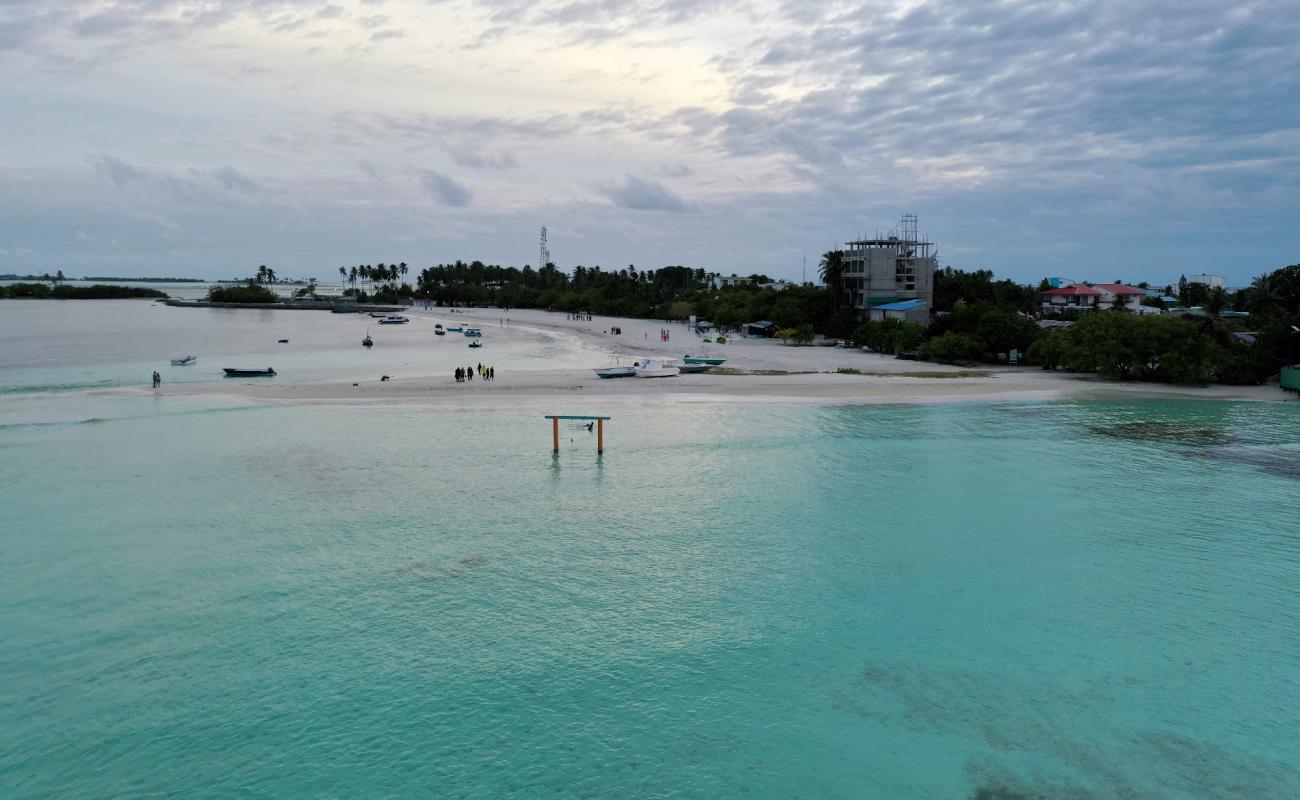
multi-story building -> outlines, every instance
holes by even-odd
[[[904,214],[902,219],[888,237],[847,242],[843,251],[840,287],[842,305],[850,309],[860,318],[882,318],[886,316],[897,316],[916,323],[928,320],[933,300],[933,282],[937,264],[937,253],[933,244],[917,235],[917,217],[912,214]]]
[[[1212,288],[1221,288],[1225,287],[1225,280],[1224,276],[1208,274],[1187,275],[1187,281],[1190,283],[1197,283],[1206,285]]]

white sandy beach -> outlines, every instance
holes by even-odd
[[[464,363],[485,362],[497,367],[497,380],[456,383],[451,375],[391,373],[391,381],[380,381],[378,375],[358,376],[358,380],[307,382],[278,378],[274,380],[225,380],[208,383],[163,385],[159,392],[176,395],[219,394],[286,402],[429,402],[455,404],[503,404],[552,399],[563,406],[656,401],[712,402],[923,403],[992,400],[1054,400],[1068,398],[1166,398],[1295,402],[1276,387],[1189,387],[1104,381],[1087,376],[1046,372],[1033,367],[956,367],[903,360],[847,348],[786,346],[775,340],[732,339],[726,345],[704,344],[682,323],[602,317],[585,320],[568,319],[563,312],[485,309],[409,311],[413,327],[431,328],[434,322],[467,324],[483,328],[486,348],[465,351]],[[566,338],[580,351],[605,354],[603,363],[591,363],[591,368],[652,355],[673,358],[705,352],[728,359],[723,372],[653,379],[600,380],[592,371],[549,363],[546,358],[503,363],[495,357],[499,346],[536,344]],[[459,347],[461,338],[454,334],[429,341],[428,347]],[[855,369],[865,374],[837,374],[839,368]],[[659,341],[660,329],[669,330],[669,342]],[[608,333],[612,325],[622,328],[621,336]]]

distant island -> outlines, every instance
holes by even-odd
[[[71,286],[64,284],[52,286],[42,283],[16,283],[9,285],[0,285],[0,298],[27,299],[124,299],[147,298],[165,299],[169,297],[166,293],[150,288],[97,284],[90,286]]]
[[[206,279],[198,278],[163,277],[119,277],[97,276],[85,276],[81,280],[89,281],[126,282],[155,283],[207,283]]]

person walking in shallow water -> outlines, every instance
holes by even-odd
[[[155,389],[159,388],[161,381],[161,377],[159,372],[153,370],[152,377],[152,387]]]

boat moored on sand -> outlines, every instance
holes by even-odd
[[[599,378],[606,379],[626,377],[632,377],[636,374],[633,366],[613,366],[601,368],[592,368]]]
[[[469,341],[468,347],[473,348],[481,348],[483,345],[481,341],[477,339]]]
[[[688,365],[693,364],[706,364],[710,366],[718,366],[726,362],[726,359],[712,356],[692,356],[688,354],[683,359],[683,363]]]
[[[436,323],[434,327],[434,334],[440,336],[445,335],[446,332],[443,327],[442,323]]]
[[[661,359],[648,358],[634,366],[634,373],[637,378],[667,377],[680,375],[680,368],[674,365],[669,365]]]
[[[250,369],[224,368],[223,371],[227,377],[245,377],[274,376],[277,374],[273,368],[269,367],[265,369]]]
[[[383,325],[406,324],[410,321],[408,317],[400,315],[389,315],[379,320],[379,324]]]
[[[463,335],[467,337],[481,337],[481,332],[479,328],[468,327],[463,330]]]

